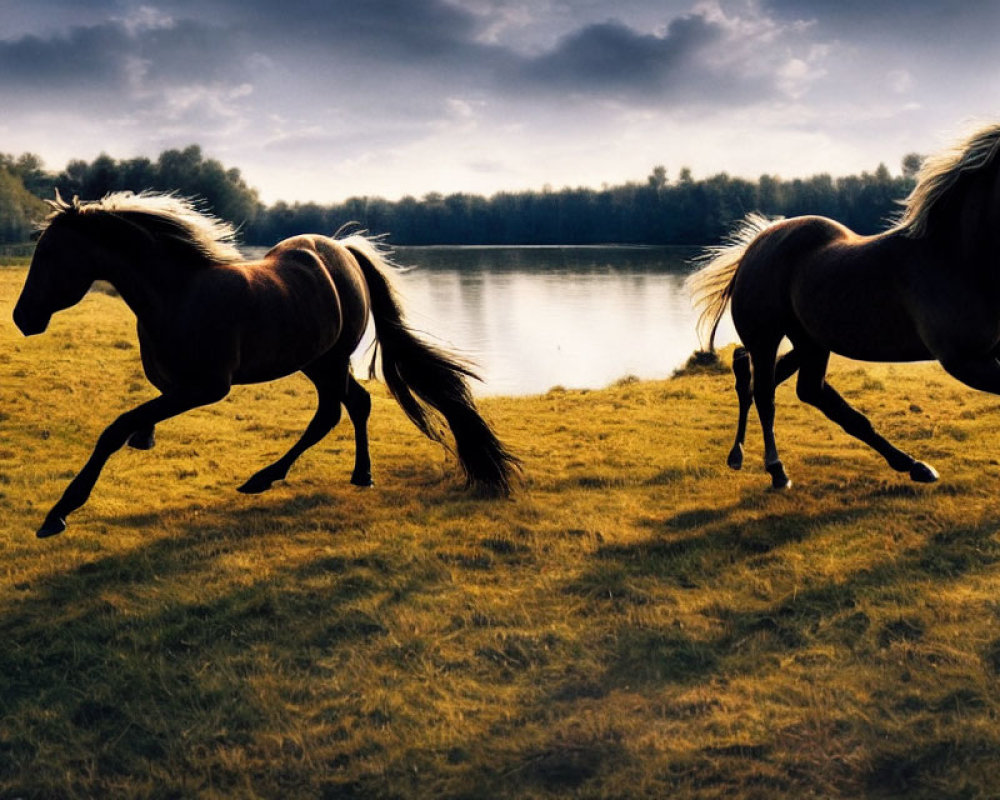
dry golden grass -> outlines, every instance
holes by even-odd
[[[527,487],[512,501],[477,500],[460,491],[452,458],[420,436],[376,385],[371,440],[378,486],[365,492],[347,484],[354,444],[346,421],[267,495],[244,498],[233,488],[289,445],[312,414],[312,387],[298,379],[236,389],[228,400],[161,425],[153,452],[123,451],[112,459],[92,498],[61,537],[38,542],[34,530],[114,414],[153,395],[141,374],[130,315],[119,301],[95,292],[41,336],[23,340],[7,320],[25,270],[0,270],[0,772],[0,797],[317,797],[976,797],[994,795],[1000,755],[1000,668],[998,399],[967,390],[934,366],[873,366],[835,360],[832,380],[890,436],[939,468],[943,480],[930,488],[913,484],[780,388],[778,442],[795,485],[789,493],[768,493],[754,426],[743,473],[724,468],[736,414],[729,376],[713,374],[482,402],[483,410],[526,463]]]

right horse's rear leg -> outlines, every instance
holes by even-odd
[[[772,478],[772,489],[787,489],[791,484],[778,454],[774,433],[775,408],[774,403],[777,349],[780,342],[780,337],[775,340],[756,344],[749,349],[753,375],[753,397],[761,425],[764,442],[764,462],[765,468]]]
[[[744,455],[743,448],[748,420],[749,410],[753,402],[752,377],[749,354],[745,348],[739,347],[734,350],[732,368],[736,381],[735,388],[739,405],[739,412],[737,430],[734,444],[727,458],[727,465],[732,469],[737,470],[741,469]]]
[[[358,382],[353,375],[348,374],[347,387],[344,403],[355,432],[355,464],[350,481],[354,486],[369,487],[374,485],[371,472],[371,464],[367,425],[372,405],[370,394]]]
[[[727,459],[728,466],[735,470],[741,469],[744,455],[743,447],[745,439],[749,410],[753,402],[752,373],[749,352],[743,347],[737,347],[733,356],[733,370],[736,380],[736,391],[739,403],[739,417],[735,441]],[[799,367],[799,356],[794,349],[779,358],[775,367],[774,383],[775,387],[792,376]]]
[[[935,482],[939,476],[931,466],[914,458],[896,447],[874,430],[870,420],[844,400],[825,379],[830,352],[810,348],[802,363],[796,388],[799,399],[819,409],[830,419],[842,427],[844,431],[873,448],[887,461],[890,467],[899,472],[907,472],[912,480],[919,482]]]

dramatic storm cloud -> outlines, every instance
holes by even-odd
[[[999,79],[993,37],[1000,19],[998,4],[844,0],[840,3],[744,0],[693,3],[670,0],[289,0],[173,0],[161,2],[39,0],[4,4],[0,43],[0,152],[37,152],[52,169],[72,158],[154,156],[164,148],[200,143],[206,153],[241,169],[266,199],[334,201],[352,195],[498,190],[641,180],[658,163],[674,175],[685,165],[701,175],[720,170],[743,175],[859,172],[883,161],[896,171],[902,154],[936,148],[970,119],[995,118]]]

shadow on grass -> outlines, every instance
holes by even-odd
[[[925,618],[885,611],[917,599],[916,588],[934,582],[943,587],[970,575],[990,575],[1000,561],[999,517],[929,533],[922,543],[881,564],[791,594],[762,608],[733,607],[722,601],[704,607],[703,615],[718,622],[716,634],[691,634],[674,622],[644,622],[635,612],[653,602],[649,582],[710,591],[721,575],[741,561],[752,570],[760,554],[799,540],[821,527],[875,520],[882,511],[867,503],[815,514],[770,515],[736,526],[725,511],[698,508],[651,525],[657,534],[636,544],[601,546],[590,569],[566,585],[566,592],[586,596],[619,623],[601,634],[607,653],[603,673],[569,681],[550,692],[547,702],[556,704],[581,697],[604,698],[616,690],[651,694],[741,680],[762,680],[790,667],[807,670],[816,663],[825,668],[854,659],[874,663],[912,659],[913,669],[942,665],[935,646],[922,647],[929,630]],[[938,687],[936,680],[911,695],[898,683],[873,701],[888,714],[856,717],[851,709],[829,709],[830,721],[846,735],[857,728],[872,746],[863,768],[829,772],[848,794],[908,792],[915,796],[938,796],[942,786],[962,785],[964,769],[981,778],[1000,752],[1000,743],[977,739],[971,726],[968,740],[931,741],[940,728],[926,725],[928,713],[943,718],[990,720],[998,698],[985,695],[976,668],[952,675]],[[807,789],[810,772],[779,747],[784,734],[780,730],[734,748],[733,756],[746,763],[737,770],[717,752],[703,751],[712,758],[694,760],[676,789],[732,779],[734,786],[746,786],[741,777],[759,772],[764,786]],[[1000,672],[999,639],[979,653],[986,674]],[[912,714],[913,729],[904,742],[888,719],[903,719]],[[687,712],[664,699],[664,716],[684,718]],[[710,706],[691,713],[713,714]]]
[[[363,733],[392,724],[392,712],[359,700],[347,714],[329,696],[356,690],[342,674],[350,650],[365,647],[368,658],[397,659],[403,671],[434,656],[393,639],[383,616],[415,595],[430,597],[451,579],[439,559],[377,541],[322,551],[296,562],[269,561],[266,575],[251,573],[219,590],[214,572],[257,546],[280,548],[292,530],[303,537],[302,515],[315,517],[317,544],[369,524],[371,518],[320,493],[262,499],[248,508],[187,508],[169,512],[178,534],[83,564],[74,572],[46,577],[25,591],[0,620],[0,790],[12,796],[53,795],[43,769],[54,746],[71,747],[58,762],[105,787],[149,771],[151,762],[184,767],[191,746],[221,754],[213,763],[213,791],[238,794],[247,780],[273,780],[258,771],[277,768],[305,796],[385,796],[388,775],[400,782],[419,758],[428,759],[425,769],[467,776],[463,784],[499,794],[598,796],[607,776],[635,769],[636,755],[612,722],[594,726],[569,724],[580,708],[626,690],[662,705],[662,716],[680,719],[715,713],[709,700],[697,708],[670,697],[669,690],[770,674],[788,664],[806,664],[818,644],[865,654],[920,642],[927,632],[920,618],[871,619],[866,606],[881,594],[930,579],[948,581],[995,566],[1000,557],[995,532],[1000,519],[938,531],[895,560],[750,610],[719,602],[704,609],[718,633],[698,636],[670,623],[638,623],[631,612],[655,602],[649,583],[706,591],[737,564],[747,569],[823,526],[860,523],[882,512],[867,501],[815,513],[767,514],[738,526],[731,518],[736,508],[688,510],[648,525],[651,535],[641,542],[600,546],[586,572],[561,587],[570,595],[587,597],[594,623],[547,635],[498,627],[488,646],[470,636],[469,649],[436,674],[459,669],[457,680],[546,681],[482,739],[437,755],[428,743],[383,751]],[[990,742],[901,742],[886,737],[863,771],[844,779],[844,791],[928,791],[957,757],[959,765],[983,765],[998,754]],[[663,783],[703,787],[754,775],[761,788],[807,789],[810,773],[787,758],[778,731],[742,745],[701,748]],[[297,717],[327,726],[345,742],[334,764],[312,764],[291,736],[270,752],[261,748],[287,707],[309,703],[315,696],[299,688],[326,683],[325,708]],[[910,702],[914,713],[948,713],[952,705],[988,711],[988,697],[952,695]],[[198,764],[189,764],[189,774],[172,778],[179,796],[205,791]],[[597,651],[601,668],[586,677],[572,670],[572,654]],[[130,515],[120,524],[140,527],[157,523],[149,515]],[[185,584],[186,595],[164,591],[161,605],[154,601],[164,584]],[[367,759],[374,761],[339,781],[337,770]],[[489,539],[490,552],[509,556],[512,544]],[[234,751],[257,756],[251,765],[223,757]],[[545,730],[518,739],[517,725]],[[895,704],[894,714],[905,715],[911,706]]]
[[[418,561],[389,547],[366,545],[357,530],[371,521],[365,517],[340,520],[341,510],[317,514],[317,557],[268,560],[262,571],[255,568],[252,552],[272,545],[278,554],[296,524],[302,538],[302,514],[331,506],[334,499],[324,493],[261,500],[252,508],[174,509],[171,525],[179,534],[87,562],[69,572],[44,576],[21,588],[0,619],[0,794],[7,796],[59,796],[66,790],[58,781],[62,770],[89,777],[80,790],[85,795],[150,773],[150,764],[160,760],[178,796],[193,796],[206,789],[199,781],[209,780],[215,791],[239,793],[247,784],[249,765],[226,757],[226,752],[245,751],[259,769],[270,770],[274,759],[260,739],[279,722],[287,704],[302,703],[303,686],[335,680],[337,667],[354,649],[372,646],[387,635],[383,614],[415,592],[433,592],[446,573],[430,559]],[[302,753],[290,752],[283,767],[305,787],[316,773]],[[332,553],[320,550],[331,530],[355,542]],[[178,771],[198,751],[217,754],[208,773],[197,763]],[[148,515],[132,515],[118,522],[138,527],[154,524]],[[43,766],[53,759],[52,748],[58,749],[59,770],[47,771]],[[368,719],[343,724],[370,725]],[[245,576],[237,565],[246,562]]]

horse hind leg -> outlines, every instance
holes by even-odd
[[[251,476],[237,491],[246,494],[256,494],[270,489],[274,482],[283,480],[294,463],[305,451],[319,442],[336,426],[341,416],[341,404],[345,397],[347,388],[348,364],[346,358],[338,358],[334,364],[328,358],[322,358],[302,370],[315,385],[318,393],[318,405],[313,417],[304,432],[291,448],[279,459]]]
[[[727,459],[728,466],[735,470],[741,469],[743,462],[745,437],[749,412],[754,397],[752,381],[751,359],[748,351],[743,347],[736,347],[733,358],[733,370],[736,380],[736,391],[739,403],[739,416],[735,441]],[[793,375],[800,366],[797,351],[793,350],[780,356],[775,366],[774,385],[779,385]]]
[[[893,470],[907,472],[913,481],[928,483],[938,480],[938,473],[930,465],[916,460],[912,456],[897,448],[875,431],[869,419],[846,402],[825,379],[829,352],[815,352],[802,362],[796,389],[799,399],[819,409],[830,419],[842,427],[845,432],[868,445],[882,455]]]
[[[374,485],[371,472],[371,465],[367,426],[372,404],[370,395],[350,373],[347,379],[347,390],[344,399],[344,403],[355,432],[355,463],[350,482],[356,486],[369,487]]]
[[[732,368],[736,382],[735,389],[738,398],[739,410],[737,430],[734,444],[727,458],[727,465],[734,470],[738,470],[742,468],[744,454],[743,447],[750,408],[753,402],[752,377],[749,353],[745,348],[739,347],[734,351]]]
[[[774,432],[775,407],[774,403],[777,349],[780,341],[780,337],[775,341],[757,344],[749,349],[753,375],[753,397],[760,421],[764,442],[764,465],[772,480],[772,488],[777,490],[789,488],[791,484],[778,454]]]

